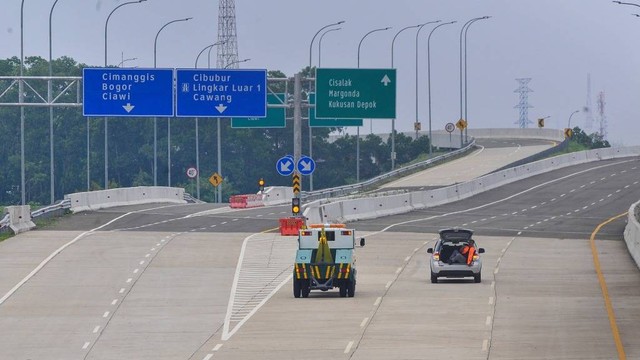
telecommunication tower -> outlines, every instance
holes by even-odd
[[[528,102],[528,93],[533,91],[527,85],[531,80],[531,78],[520,78],[516,80],[519,84],[519,86],[514,92],[519,93],[519,104],[514,107],[519,109],[519,119],[516,123],[521,128],[527,128],[531,122],[528,117],[528,109],[533,107]]]
[[[217,68],[238,68],[238,51],[236,25],[235,6],[235,0],[220,0],[219,5],[218,27],[217,50]]]
[[[591,131],[593,127],[593,122],[594,122],[591,92],[591,82],[590,73],[587,76],[587,95],[586,104],[583,109],[585,113],[585,130],[587,133]]]
[[[607,119],[605,113],[605,104],[606,106],[605,98],[605,94],[602,90],[598,96],[597,100],[599,120],[599,134],[603,140],[607,138],[608,133],[607,128]]]

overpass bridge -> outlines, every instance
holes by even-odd
[[[387,214],[347,219],[367,241],[367,246],[358,250],[359,283],[356,298],[344,299],[332,292],[313,294],[307,299],[293,299],[289,281],[295,246],[295,238],[278,236],[273,230],[278,218],[289,215],[288,205],[236,210],[209,204],[170,203],[127,205],[74,214],[47,228],[23,233],[0,244],[0,343],[6,358],[91,359],[134,358],[139,359],[342,358],[365,359],[410,358],[470,358],[474,359],[559,358],[609,359],[618,357],[618,340],[629,358],[640,357],[640,344],[637,339],[640,301],[640,274],[624,243],[624,218],[616,219],[595,232],[597,226],[615,215],[626,212],[640,197],[640,148],[577,155],[563,164],[545,164],[542,171],[490,173],[478,167],[484,187],[480,192],[477,175],[467,182],[453,178],[446,184],[428,184],[428,178],[442,179],[435,170],[425,170],[423,181],[408,194],[458,190],[450,200]],[[426,248],[434,240],[437,229],[447,226],[464,226],[476,230],[478,242],[486,249],[482,284],[453,281],[430,284]],[[517,147],[485,144],[485,151],[454,164],[462,177],[478,162],[491,162],[496,170],[537,144],[520,143],[521,150],[511,157]],[[367,201],[346,197],[308,207],[318,215],[321,206],[338,219],[346,214],[328,211],[332,205],[345,208],[349,201]],[[493,187],[485,183],[497,174],[513,177]],[[608,298],[617,321],[617,335],[611,332]],[[603,272],[609,295],[603,297],[597,269]],[[369,201],[388,200],[400,195],[370,197]],[[593,248],[601,263],[593,263]],[[490,154],[498,146],[505,151]]]

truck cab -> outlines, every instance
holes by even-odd
[[[293,275],[293,287],[294,297],[308,297],[311,290],[317,290],[326,291],[337,287],[341,297],[354,297],[355,291],[357,270],[355,265],[356,261],[354,252],[356,245],[355,229],[347,229],[344,224],[315,224],[299,231],[297,251]],[[365,242],[364,237],[360,242],[360,246],[364,246]]]

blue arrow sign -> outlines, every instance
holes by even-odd
[[[310,175],[314,172],[316,164],[312,158],[306,156],[302,156],[298,161],[297,164],[297,168],[298,172],[302,175]]]
[[[291,175],[294,171],[294,163],[293,159],[287,156],[286,156],[279,159],[276,164],[276,169],[279,174],[283,176],[287,176]]]
[[[173,69],[105,68],[83,68],[83,116],[145,117],[149,116],[170,117],[174,115],[173,88]]]
[[[266,70],[214,69],[177,69],[177,107],[176,116],[181,117],[256,117],[261,118],[266,117],[267,100],[266,81],[267,74]]]

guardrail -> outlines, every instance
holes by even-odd
[[[353,195],[379,186],[394,178],[410,174],[410,173],[423,170],[430,167],[459,156],[468,152],[475,147],[475,139],[471,139],[473,140],[463,148],[420,162],[409,165],[383,174],[362,182],[343,186],[301,193],[301,198],[307,202],[327,198],[332,198]]]

